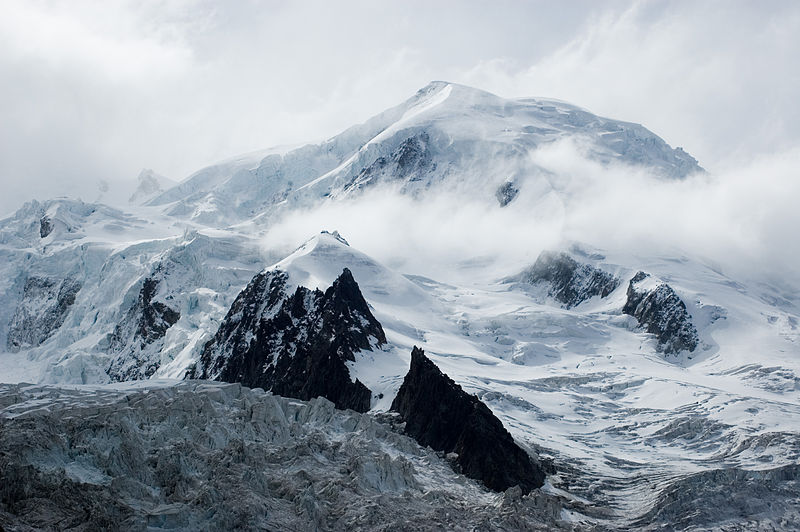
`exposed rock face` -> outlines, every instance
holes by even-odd
[[[53,225],[50,219],[46,215],[41,217],[40,222],[40,237],[45,238],[51,233],[53,229]]]
[[[618,278],[609,273],[588,264],[579,263],[568,254],[545,251],[541,253],[534,265],[521,273],[515,280],[537,285],[546,284],[549,296],[562,303],[565,308],[571,308],[595,296],[606,297],[618,287],[620,282]]]
[[[497,189],[496,193],[496,197],[501,207],[505,206],[515,199],[519,192],[519,190],[512,181],[506,181]]]
[[[112,379],[120,381],[147,378],[153,375],[160,365],[159,346],[168,329],[180,319],[180,312],[155,299],[160,282],[152,276],[144,280],[136,302],[128,311],[121,322],[117,325],[110,339],[109,352],[118,354],[108,369],[108,374]]]
[[[27,279],[24,287],[22,300],[19,304],[10,325],[7,340],[7,346],[10,351],[15,351],[38,346],[48,338],[63,324],[76,297],[81,288],[81,283],[73,279],[56,279],[34,276]]]
[[[266,271],[258,274],[237,297],[213,339],[207,343],[201,355],[200,366],[189,373],[192,377],[242,383],[247,386],[264,388],[280,395],[306,400],[319,396],[328,398],[339,408],[364,412],[370,409],[371,391],[359,381],[352,382],[345,362],[355,360],[354,352],[368,350],[386,342],[384,331],[371,312],[349,270],[345,268],[342,273],[325,292],[299,287],[290,295],[286,294],[287,274],[281,271]]]
[[[423,174],[433,169],[432,156],[429,148],[430,140],[428,133],[422,132],[405,140],[387,156],[378,157],[375,161],[361,170],[344,188],[344,192],[351,192],[375,184],[388,181],[417,181],[423,178]]]
[[[476,397],[467,393],[425,356],[423,350],[413,347],[410,369],[390,409],[398,412],[406,423],[405,432],[423,445],[447,453],[457,453],[457,463],[466,476],[483,482],[490,490],[501,491],[518,485],[525,494],[543,485],[545,476],[544,471],[534,463],[529,455],[515,443],[511,435],[489,408]]]
[[[653,278],[647,273],[640,271],[631,279],[627,291],[627,300],[622,310],[626,314],[634,316],[642,327],[648,332],[657,336],[659,351],[669,354],[695,350],[699,342],[698,334],[684,303],[669,285]]]

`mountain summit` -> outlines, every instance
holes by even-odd
[[[233,223],[297,205],[311,205],[326,198],[343,198],[381,185],[420,197],[432,189],[478,194],[493,201],[500,194],[501,204],[510,202],[509,189],[519,191],[526,183],[546,176],[547,172],[531,161],[531,151],[566,138],[580,138],[587,148],[587,156],[603,164],[621,164],[645,167],[650,172],[667,179],[680,179],[702,170],[695,159],[679,148],[675,149],[641,125],[599,117],[579,107],[555,100],[530,98],[506,99],[478,89],[451,83],[438,81],[427,85],[406,101],[320,144],[312,144],[288,151],[273,150],[262,157],[245,157],[224,162],[201,170],[179,185],[154,198],[150,205],[165,205],[169,214],[202,222]]]

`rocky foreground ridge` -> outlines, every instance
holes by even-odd
[[[503,491],[517,485],[524,495],[543,485],[545,474],[540,465],[515,443],[511,435],[488,407],[475,396],[469,394],[445,374],[415,346],[412,351],[410,369],[392,405],[392,410],[398,412],[405,423],[405,432],[424,446],[453,455],[459,470],[469,477],[483,482],[486,487],[495,491]]]
[[[371,391],[358,380],[352,381],[345,362],[354,360],[355,351],[368,350],[386,343],[384,331],[371,312],[350,271],[346,268],[325,292],[298,286],[291,295],[286,293],[288,274],[275,270],[259,273],[238,296],[213,339],[207,343],[200,357],[199,368],[190,369],[190,376],[232,382],[239,382],[247,386],[261,387],[279,395],[307,400],[320,396],[328,398],[339,408],[364,412],[370,409]]]

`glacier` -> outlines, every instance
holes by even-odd
[[[448,528],[453,529],[792,529],[800,526],[798,463],[800,459],[800,309],[798,293],[764,280],[736,277],[704,257],[670,249],[659,255],[568,240],[543,250],[534,242],[513,242],[534,254],[527,263],[501,263],[476,253],[441,270],[405,271],[400,263],[379,260],[333,227],[320,227],[287,250],[266,238],[282,219],[334,205],[354,206],[385,193],[421,206],[443,197],[481,202],[487,211],[522,217],[541,202],[570,209],[569,177],[545,166],[531,152],[569,140],[595,165],[631,168],[663,180],[692,180],[705,172],[691,156],[638,125],[599,117],[571,104],[545,99],[506,99],[461,85],[435,81],[401,104],[320,144],[270,150],[234,158],[200,170],[174,187],[151,171],[140,175],[141,191],[112,205],[62,198],[30,201],[0,225],[0,407],[4,480],[0,525],[6,528],[77,526],[83,515],[65,510],[78,502],[100,511],[90,527],[118,523],[132,529],[224,527],[302,529]],[[239,294],[255,276],[285,272],[286,293],[330,287],[346,268],[351,273],[387,340],[355,353],[345,362],[351,377],[372,391],[368,412],[338,411],[326,399],[289,399],[240,385],[183,379],[221,326]],[[478,397],[502,422],[519,445],[553,465],[542,488],[525,495],[511,490],[497,495],[452,470],[448,457],[425,449],[404,435],[390,409],[407,373],[415,345],[463,390]],[[666,302],[673,313],[639,309],[651,292],[650,303]],[[655,326],[688,317],[678,341],[670,327]]]

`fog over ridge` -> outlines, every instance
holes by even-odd
[[[491,265],[486,275],[502,276],[533,262],[543,249],[567,248],[575,242],[608,251],[625,251],[642,256],[687,253],[730,275],[781,282],[797,290],[800,286],[796,265],[800,259],[800,247],[793,235],[800,222],[794,199],[800,196],[796,170],[800,165],[800,149],[754,160],[750,165],[722,173],[699,173],[682,180],[669,180],[649,174],[646,169],[622,165],[603,165],[588,158],[579,141],[570,138],[535,150],[529,157],[545,172],[524,177],[519,196],[506,207],[500,208],[495,198],[434,187],[416,199],[385,185],[350,198],[325,202],[321,206],[289,213],[270,228],[263,245],[284,254],[321,229],[339,230],[353,246],[405,272],[444,279],[472,261],[475,266],[469,272]]]
[[[228,157],[274,145],[309,142],[328,137],[407,98],[432,79],[444,79],[482,88],[506,97],[538,96],[560,98],[604,116],[641,123],[675,146],[682,146],[707,168],[720,173],[760,157],[784,153],[800,145],[800,117],[795,95],[800,91],[800,7],[794,2],[685,2],[655,1],[575,2],[555,8],[547,2],[501,3],[488,10],[482,2],[460,2],[456,18],[453,4],[398,3],[373,6],[355,2],[251,3],[223,4],[202,0],[109,3],[85,1],[64,3],[7,1],[0,27],[0,76],[7,81],[0,89],[0,176],[4,189],[0,212],[11,213],[28,199],[70,195],[94,202],[101,181],[113,184],[134,180],[143,167],[178,181],[203,166]]]

